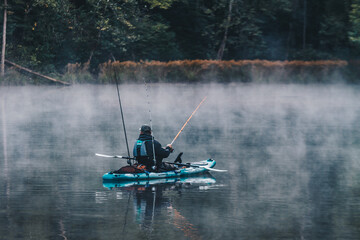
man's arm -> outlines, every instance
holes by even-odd
[[[157,156],[161,158],[167,158],[170,154],[172,152],[172,148],[171,145],[166,147],[167,148],[162,148],[161,144],[157,141],[155,139],[154,144],[156,156]]]

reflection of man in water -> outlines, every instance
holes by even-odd
[[[135,187],[134,192],[134,206],[136,221],[144,230],[148,230],[150,235],[156,226],[160,226],[159,223],[163,223],[165,221],[172,224],[177,229],[182,231],[186,239],[195,240],[195,239],[199,240],[201,237],[198,232],[197,228],[183,216],[181,214],[172,204],[172,199],[163,194],[165,190],[165,192],[168,190],[176,191],[180,191],[182,187],[182,184],[177,185],[175,184],[159,184],[151,186],[143,186]],[[163,210],[167,210],[165,214]]]
[[[170,199],[163,197],[163,190],[161,186],[157,187],[145,187],[142,189],[137,189],[134,196],[134,205],[136,213],[136,220],[139,225],[140,223],[142,227],[146,229],[151,229],[154,222],[154,217],[162,215],[161,210],[166,209],[170,206]]]
[[[172,145],[168,144],[165,149],[161,145],[157,140],[155,140],[151,134],[151,128],[147,125],[143,125],[140,129],[140,134],[134,145],[133,154],[138,163],[146,166],[147,170],[152,171],[155,165],[158,171],[163,170],[174,170],[170,165],[162,163],[163,158],[167,158],[173,151]],[[155,150],[155,154],[156,164],[154,160],[153,148]]]

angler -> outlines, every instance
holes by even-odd
[[[163,159],[168,157],[173,151],[172,145],[168,144],[164,149],[161,145],[152,135],[152,131],[150,125],[142,125],[140,129],[140,134],[138,138],[135,142],[133,149],[133,155],[135,159],[140,164],[145,165],[148,171],[152,171],[156,169],[157,171],[166,170],[172,170],[175,168],[167,164],[162,162]],[[153,160],[155,156],[155,161]]]

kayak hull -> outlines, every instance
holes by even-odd
[[[214,184],[216,183],[216,179],[209,174],[210,175],[204,174],[200,175],[202,176],[195,175],[197,176],[187,176],[176,178],[169,178],[149,179],[135,180],[129,181],[125,180],[121,181],[104,181],[102,186],[109,189],[116,188],[141,187],[157,186],[159,185],[163,186],[167,185],[172,186],[176,184],[184,184],[197,185],[201,186],[202,185],[206,186],[209,185]]]
[[[193,175],[208,172],[209,170],[205,168],[212,168],[216,165],[216,161],[211,159],[191,163],[192,167],[180,168],[176,170],[164,172],[158,172],[136,173],[116,173],[108,172],[103,175],[103,180],[114,181],[112,180],[121,181],[130,181],[137,180],[152,179],[171,178],[185,176]]]

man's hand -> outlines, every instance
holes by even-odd
[[[169,144],[165,147],[170,150],[171,154],[174,150],[171,144]]]

